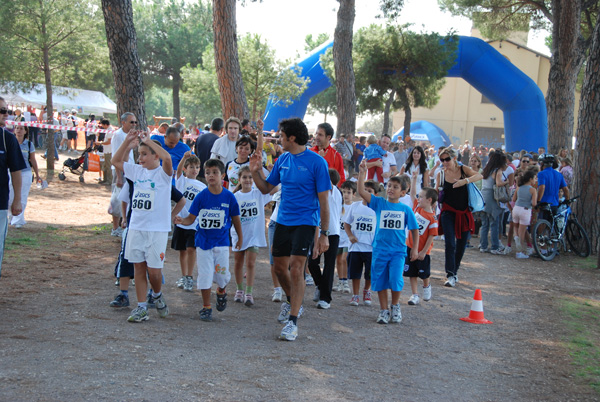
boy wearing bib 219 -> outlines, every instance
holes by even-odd
[[[370,193],[365,190],[366,163],[364,160],[359,167],[358,194],[368,203],[368,207],[374,210],[377,216],[371,270],[372,290],[377,291],[381,310],[376,322],[386,325],[390,320],[390,310],[388,310],[388,288],[392,293],[391,322],[400,323],[402,319],[399,301],[404,282],[402,277],[406,255],[405,228],[410,231],[414,244],[418,244],[418,225],[413,211],[407,206],[399,202],[400,195],[402,191],[399,177],[391,177],[387,185],[387,201]],[[410,261],[417,260],[418,255],[417,248],[411,250]]]

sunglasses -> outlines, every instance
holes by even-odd
[[[130,121],[129,124],[137,125],[139,123],[136,121]]]
[[[8,114],[8,109],[6,108],[1,108],[0,110],[0,114]]]
[[[443,162],[448,162],[452,160],[452,158],[450,157],[446,157],[448,158],[440,158],[440,161]]]
[[[530,161],[528,160],[522,160],[521,163],[530,163]]]

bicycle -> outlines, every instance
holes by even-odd
[[[565,252],[572,251],[577,255],[584,258],[590,256],[591,244],[587,234],[573,213],[570,204],[580,197],[577,196],[560,203],[555,213],[552,212],[550,205],[546,203],[540,204],[540,211],[546,211],[552,216],[552,222],[545,219],[538,219],[537,223],[533,226],[532,235],[533,245],[536,252],[542,260],[547,261],[553,260],[558,253],[561,244]],[[567,248],[567,242],[570,248]]]

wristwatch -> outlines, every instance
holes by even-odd
[[[327,230],[320,230],[320,234],[325,236],[329,236],[330,234],[331,233]]]

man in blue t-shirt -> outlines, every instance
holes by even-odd
[[[0,97],[0,274],[1,272],[5,239],[8,227],[8,216],[9,182],[8,171],[10,171],[12,182],[12,190],[14,194],[11,210],[12,216],[18,216],[22,212],[21,195],[21,184],[22,176],[20,171],[26,168],[25,162],[17,140],[15,136],[3,128],[8,114],[8,110],[7,105],[4,99]]]
[[[320,225],[320,235],[313,251],[314,255],[319,255],[329,248],[329,210],[328,199],[331,183],[325,159],[306,147],[309,138],[306,126],[299,118],[283,119],[279,124],[279,132],[281,136],[281,145],[286,152],[278,158],[269,176],[265,179],[262,169],[262,156],[260,152],[254,153],[250,159],[250,167],[256,187],[263,193],[267,194],[281,183],[281,199],[272,247],[272,254],[274,258],[274,269],[288,300],[282,304],[279,321],[286,324],[279,338],[291,341],[297,338],[297,319],[300,314],[305,289],[304,268],[309,249],[313,242],[316,227]],[[263,123],[260,119],[257,123],[258,132],[262,131]]]
[[[541,154],[538,159],[541,164],[541,169],[538,175],[538,189],[537,204],[546,203],[550,204],[553,215],[556,211],[559,203],[559,190],[563,190],[563,192],[565,199],[569,199],[569,190],[562,174],[558,171],[554,170],[558,165],[554,156],[550,154]],[[552,222],[552,217],[546,213],[544,218]]]
[[[189,146],[179,141],[180,137],[180,133],[177,127],[171,125],[167,130],[164,136],[158,135],[153,135],[150,139],[158,141],[165,150],[170,154],[173,165],[173,171],[176,172],[179,163],[183,157],[186,152],[190,150]]]

